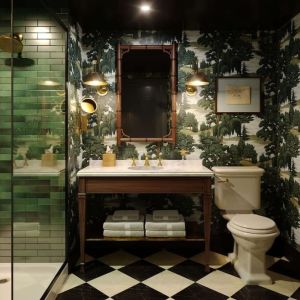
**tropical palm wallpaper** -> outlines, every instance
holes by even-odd
[[[180,150],[185,148],[188,152],[187,159],[201,159],[203,164],[210,168],[217,165],[257,165],[266,169],[262,181],[262,208],[258,213],[268,216],[275,220],[283,236],[296,248],[300,251],[300,219],[299,215],[300,187],[300,13],[292,21],[276,32],[228,32],[216,31],[205,33],[196,31],[174,32],[146,31],[122,32],[96,32],[83,33],[77,24],[72,27],[69,43],[69,150],[71,194],[70,202],[74,224],[76,220],[76,174],[78,170],[88,165],[90,159],[101,159],[107,145],[113,149],[119,159],[128,159],[134,156],[142,157],[146,153],[155,160],[158,150],[162,152],[164,159],[181,159]],[[115,48],[118,43],[127,44],[169,44],[174,42],[178,43],[178,79],[176,144],[160,143],[125,143],[118,147],[116,143],[115,120]],[[263,84],[263,111],[260,115],[238,114],[215,114],[216,78],[220,76],[261,77]],[[99,65],[109,83],[109,93],[100,96],[94,88],[88,88],[82,84],[82,75],[92,69],[91,61],[97,57]],[[176,207],[192,218],[197,215],[197,203],[188,195],[166,197],[161,195],[161,205]],[[186,78],[192,73],[196,65],[208,75],[209,85],[197,88],[196,93],[187,93],[185,89]],[[85,127],[80,109],[80,102],[83,96],[92,96],[99,106],[96,112],[87,116]],[[218,215],[215,209],[215,225],[218,225]]]

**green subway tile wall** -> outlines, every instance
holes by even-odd
[[[12,141],[12,137],[11,133],[12,129],[11,114],[11,76],[10,67],[5,66],[5,59],[10,58],[10,53],[4,52],[0,50],[0,263],[5,262],[11,262],[11,199],[12,195],[11,186],[11,179],[12,165],[11,161]],[[7,34],[10,30],[10,17],[9,10],[1,9],[1,16],[0,35]]]
[[[47,12],[34,9],[27,11],[22,8],[15,8],[13,32],[23,34],[21,59],[16,59],[12,72],[6,61],[10,54],[0,49],[0,196],[0,262],[8,262],[10,258],[11,245],[9,227],[13,223],[13,262],[64,262],[65,258],[65,65],[66,33]],[[0,35],[10,35],[10,21],[4,22],[1,18]],[[11,198],[13,202],[13,220],[11,220]],[[42,155],[46,153],[51,155],[42,160]],[[13,83],[11,86],[11,73],[13,77]],[[14,160],[22,157],[26,160]],[[17,58],[17,54],[13,53],[13,57]]]
[[[26,177],[18,175],[18,169],[15,170],[14,175],[13,193],[14,197],[14,211],[13,216],[14,220],[14,249],[13,253],[15,262],[63,262],[65,258],[65,206],[64,157],[65,125],[64,121],[65,101],[65,53],[66,35],[62,28],[48,16],[43,13],[34,13],[17,11],[15,18],[15,30],[24,36],[22,57],[32,60],[32,65],[25,67],[14,67],[14,83],[13,87],[14,93],[13,105],[14,122],[13,127],[14,135],[15,155],[27,156],[29,167],[33,164],[37,171],[35,176]],[[55,174],[47,174],[46,167],[42,167],[41,156],[47,149],[55,154],[56,164],[53,168]],[[28,225],[22,230],[23,223]]]

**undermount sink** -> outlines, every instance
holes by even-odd
[[[135,170],[158,170],[163,169],[163,166],[131,166],[129,167],[128,168],[128,169]]]

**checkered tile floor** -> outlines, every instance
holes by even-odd
[[[267,257],[268,272],[274,281],[271,285],[259,285],[246,286],[240,279],[225,255],[211,251],[210,260],[210,273],[204,273],[204,254],[195,252],[190,249],[186,252],[181,249],[151,249],[147,248],[142,249],[120,250],[111,252],[88,262],[84,274],[77,270],[69,276],[56,300],[99,300],[104,299],[127,300],[159,300],[164,299],[187,300],[201,299],[210,300],[234,299],[239,300],[267,300],[300,299],[300,272],[284,258]]]

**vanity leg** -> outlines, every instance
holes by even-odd
[[[81,272],[84,272],[85,258],[85,236],[86,216],[86,194],[84,193],[79,193],[78,196],[79,216],[79,226],[80,246],[80,268]]]
[[[209,262],[210,244],[211,224],[211,194],[209,193],[204,193],[203,196],[203,203],[204,223],[204,229],[205,249],[205,256],[206,260],[205,269],[206,272],[209,272]]]

